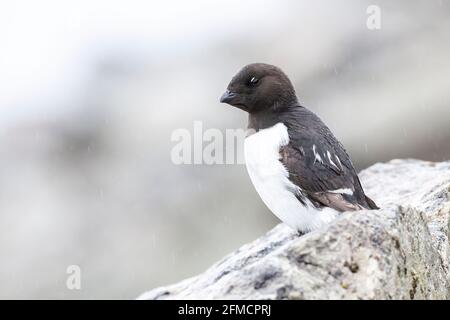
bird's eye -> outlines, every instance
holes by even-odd
[[[251,87],[252,86],[256,85],[259,81],[259,79],[255,77],[254,77],[250,78],[250,79],[248,83]]]

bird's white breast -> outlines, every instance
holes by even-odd
[[[289,173],[280,160],[280,148],[289,143],[289,136],[286,126],[282,123],[279,123],[269,128],[261,130],[251,135],[245,139],[244,148],[245,159],[248,172],[252,182],[261,198],[268,208],[281,220],[293,228],[303,232],[315,229],[330,221],[335,218],[337,211],[329,208],[318,210],[307,200],[305,206],[296,198],[296,194],[300,192],[300,188],[294,184],[288,179]]]

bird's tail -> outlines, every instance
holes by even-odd
[[[368,197],[369,196],[365,195],[365,199],[367,204],[368,204],[369,209],[380,209],[373,200]]]

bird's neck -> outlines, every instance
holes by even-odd
[[[269,110],[265,110],[255,113],[250,113],[248,120],[248,130],[257,131],[265,129],[271,127],[280,122],[284,122],[283,119],[288,118],[290,115],[298,110],[298,108],[303,108],[297,103],[290,105],[281,107],[273,108]]]

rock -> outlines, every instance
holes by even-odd
[[[449,246],[450,187],[450,162],[434,163],[415,160],[395,160],[382,164],[376,164],[360,173],[360,177],[367,193],[383,209],[375,211],[346,212],[326,228],[312,232],[300,237],[287,226],[280,224],[260,238],[230,254],[201,274],[170,286],[158,288],[142,294],[139,299],[450,299]]]

